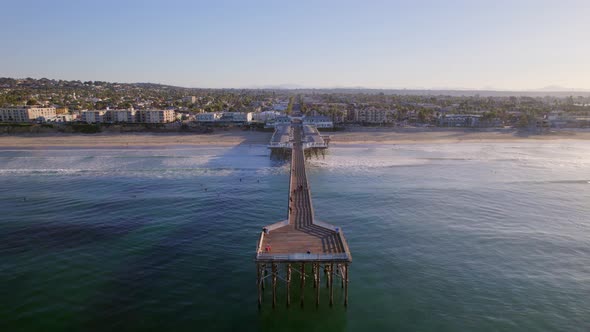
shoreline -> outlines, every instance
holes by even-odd
[[[211,146],[267,145],[273,133],[266,132],[235,130],[229,130],[206,134],[149,133],[115,134],[70,134],[30,135],[0,135],[0,149],[11,149],[76,148],[142,148],[174,146],[178,147]],[[590,131],[583,130],[571,131],[555,131],[541,135],[537,134],[529,134],[512,130],[489,130],[481,131],[448,129],[450,130],[414,129],[410,130],[356,129],[344,131],[328,132],[321,133],[332,136],[330,146],[342,146],[368,144],[383,145],[406,144],[440,144],[485,143],[536,142],[548,142],[579,141],[590,140]]]

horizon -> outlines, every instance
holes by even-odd
[[[27,79],[40,80],[46,79],[53,81],[74,81],[85,82],[89,81],[96,82],[105,82],[109,84],[149,84],[167,86],[183,89],[222,90],[289,90],[350,90],[391,91],[412,91],[455,92],[487,92],[510,93],[510,92],[519,93],[590,93],[590,89],[571,89],[559,86],[549,86],[537,89],[519,90],[508,90],[494,89],[490,88],[486,89],[452,88],[422,88],[418,87],[410,88],[373,88],[358,86],[311,87],[307,86],[299,86],[291,84],[282,84],[253,87],[190,87],[178,85],[173,85],[147,81],[143,82],[130,82],[108,81],[96,80],[98,81],[75,79],[65,79],[45,77],[0,77],[0,79],[27,80]]]
[[[140,1],[131,0],[121,4],[111,0],[100,3],[73,3],[64,0],[48,3],[34,0],[28,3],[10,3],[0,16],[12,29],[1,32],[7,51],[0,55],[0,75],[10,77],[137,83],[144,82],[190,88],[215,89],[267,89],[271,88],[328,89],[426,90],[536,92],[590,92],[590,66],[586,60],[590,55],[590,47],[582,43],[590,25],[583,15],[590,6],[587,2],[574,0],[566,2],[521,0],[516,3],[506,1],[475,4],[461,0],[444,5],[431,0],[414,3],[373,1],[369,3],[350,1],[324,1],[319,4],[307,1],[289,5],[263,1],[254,5],[231,1],[211,3]],[[30,16],[48,19],[29,20]]]

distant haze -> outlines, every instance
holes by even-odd
[[[308,1],[156,1],[152,0],[104,1],[4,1],[0,15],[5,28],[1,29],[0,76],[131,82],[150,82],[189,87],[218,88],[350,88],[530,91],[590,91],[590,46],[588,42],[590,2],[585,0],[441,1],[350,1],[344,0]]]

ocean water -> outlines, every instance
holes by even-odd
[[[340,288],[335,289],[336,306],[329,308],[324,288],[321,306],[316,309],[311,292],[305,307],[270,309],[268,291],[264,308],[257,310],[254,253],[260,227],[287,217],[288,164],[271,160],[265,146],[96,149],[0,150],[0,331],[338,331],[590,331],[590,141],[533,143],[490,143],[333,146],[326,155],[309,160],[308,170],[317,219],[343,227],[354,258],[350,271],[349,308],[343,308]],[[284,288],[279,288],[279,305],[284,301]]]

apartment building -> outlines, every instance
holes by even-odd
[[[56,116],[56,109],[53,107],[25,106],[21,106],[19,107],[14,107],[0,108],[0,122],[23,122],[42,121],[53,120]]]

